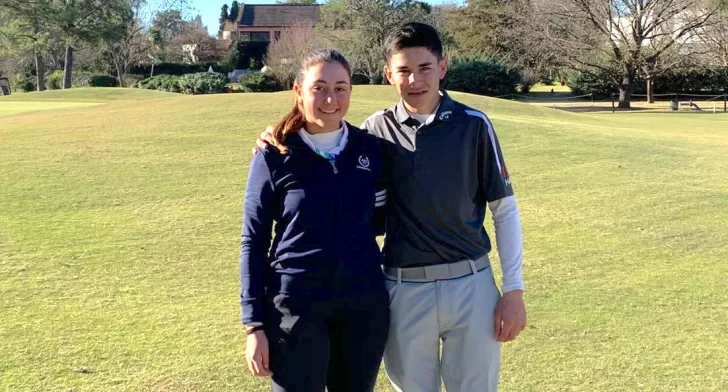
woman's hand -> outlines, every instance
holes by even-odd
[[[269,350],[268,341],[264,331],[260,330],[247,335],[246,346],[246,358],[249,369],[253,375],[263,377],[272,375],[269,368]]]

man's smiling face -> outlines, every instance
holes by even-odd
[[[447,70],[447,59],[439,58],[425,47],[411,47],[401,49],[393,54],[384,68],[385,75],[390,83],[395,86],[410,112],[428,114],[433,112],[440,98],[439,92],[440,80],[445,77]]]

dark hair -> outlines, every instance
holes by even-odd
[[[388,63],[393,55],[397,52],[405,48],[424,47],[439,59],[443,57],[442,43],[437,30],[432,26],[422,23],[413,22],[402,25],[389,34],[385,42],[383,51],[385,62]]]
[[[302,103],[297,101],[294,95],[294,104],[291,110],[274,128],[272,135],[273,145],[277,147],[282,153],[286,153],[287,149],[283,144],[288,134],[299,130],[304,127],[306,122],[302,107]],[[322,63],[338,63],[344,67],[348,74],[350,83],[352,74],[350,64],[343,55],[334,49],[317,49],[306,55],[301,62],[295,81],[295,85],[301,86],[307,70],[311,66]]]

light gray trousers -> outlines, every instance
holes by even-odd
[[[389,334],[384,356],[387,373],[395,389],[401,392],[441,392],[441,378],[448,392],[496,392],[499,380],[500,362],[500,344],[495,340],[494,327],[494,311],[501,294],[495,284],[492,270],[489,266],[475,274],[455,279],[423,283],[405,282],[399,283],[390,276],[386,282],[390,297],[391,317]]]

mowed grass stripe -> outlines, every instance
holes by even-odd
[[[29,112],[34,112],[46,110],[62,109],[83,107],[94,106],[100,104],[98,103],[61,102],[23,102],[7,101],[9,102],[0,101],[0,117],[4,117]]]
[[[237,301],[238,282],[237,259],[242,198],[253,142],[260,130],[287,112],[292,99],[288,93],[159,98],[138,102],[120,99],[100,106],[6,117],[0,133],[0,294],[0,358],[0,389],[17,390],[139,391],[160,390],[259,391],[268,381],[252,378],[245,370]],[[725,116],[681,114],[576,114],[464,94],[452,95],[487,113],[494,122],[511,172],[523,215],[530,328],[515,342],[503,348],[502,391],[725,390],[728,355],[722,347],[728,329],[726,277],[728,194]],[[372,112],[385,108],[397,97],[391,86],[356,86],[348,120],[357,126]],[[382,373],[377,391],[392,391]]]

